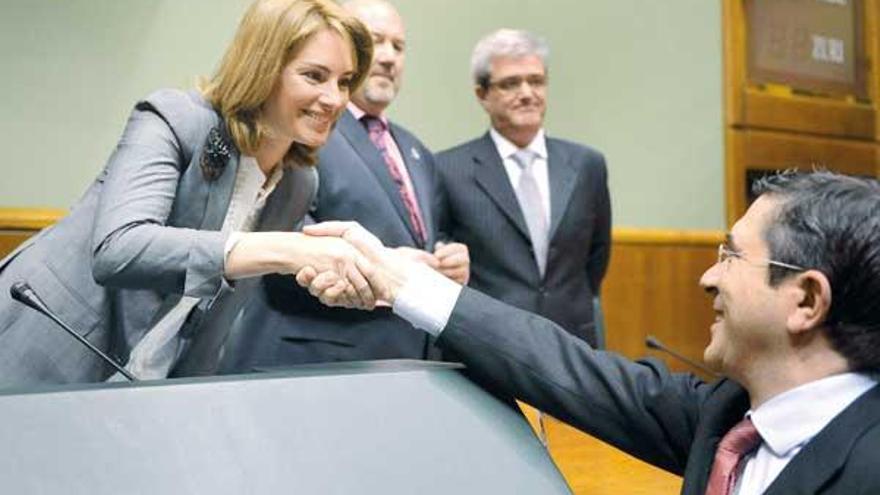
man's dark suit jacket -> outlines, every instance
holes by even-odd
[[[504,166],[490,135],[486,134],[482,137],[437,154],[441,217],[439,229],[445,235],[470,247],[471,277],[468,285],[510,304],[551,319],[576,336],[596,345],[592,300],[597,295],[609,261],[611,215],[605,163],[602,154],[590,148],[560,139],[546,138],[551,208],[550,239],[545,275],[541,277],[532,253],[531,241],[525,220]]]
[[[746,390],[727,378],[710,385],[689,374],[672,374],[656,359],[634,362],[611,353],[596,351],[544,318],[511,307],[465,287],[437,344],[456,353],[476,379],[500,392],[520,399],[647,462],[684,477],[682,494],[703,495],[719,440],[750,408]],[[803,448],[766,491],[765,495],[814,494],[880,494],[880,387],[875,387],[851,404]]]
[[[231,340],[227,345],[222,367],[223,372],[245,372],[256,368],[318,362],[397,358],[431,358],[429,338],[386,308],[370,312],[326,307],[298,286],[291,276],[266,276],[264,280],[265,291],[250,302],[238,321]],[[418,139],[398,125],[390,124],[390,131],[404,159],[420,208],[428,237],[424,245],[417,240],[405,206],[382,157],[362,124],[347,110],[319,154],[319,187],[317,199],[310,215],[317,222],[332,220],[355,220],[376,235],[386,246],[405,246],[433,250],[436,230],[433,198],[435,194],[434,159],[432,154]]]

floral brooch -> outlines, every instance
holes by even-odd
[[[231,154],[231,141],[226,130],[225,124],[222,122],[216,126],[211,128],[208,134],[204,150],[201,157],[200,166],[203,174],[206,179],[210,181],[214,180],[221,176]]]

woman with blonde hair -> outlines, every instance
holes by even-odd
[[[47,306],[98,348],[125,361],[128,372],[142,379],[213,372],[230,322],[259,275],[269,273],[296,274],[304,265],[340,274],[339,288],[353,304],[372,306],[372,293],[358,270],[359,254],[341,239],[313,238],[292,232],[305,214],[317,188],[313,154],[327,138],[350,95],[365,78],[373,51],[370,34],[361,23],[330,0],[256,0],[247,10],[215,76],[193,91],[159,90],[136,104],[115,150],[93,184],[65,218],[36,235],[0,263],[0,386],[25,386],[38,383],[93,382],[110,378],[114,370],[42,315],[11,299],[9,289],[15,282],[27,282]]]

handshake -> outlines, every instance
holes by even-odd
[[[298,284],[306,288],[325,305],[370,310],[377,306],[387,306],[393,303],[399,291],[406,283],[413,271],[429,267],[462,285],[468,282],[470,263],[468,249],[463,243],[437,243],[434,253],[406,247],[387,248],[371,233],[355,222],[330,221],[304,227],[302,241],[308,245],[309,254],[295,273]]]

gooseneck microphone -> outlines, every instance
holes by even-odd
[[[137,379],[127,370],[71,328],[52,312],[31,287],[26,282],[20,281],[13,284],[10,289],[10,294],[13,299],[24,304],[48,317],[63,329],[125,377],[130,381],[137,381]]]
[[[661,341],[652,335],[648,335],[645,340],[645,343],[648,348],[655,349],[668,354],[692,367],[712,376],[717,378],[721,378],[721,375],[685,356],[664,345]]]

